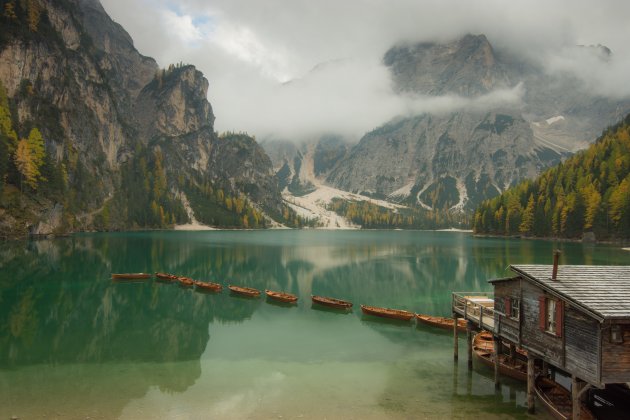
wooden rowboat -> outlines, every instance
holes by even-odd
[[[415,316],[414,313],[403,310],[377,307],[365,305],[361,305],[361,309],[364,314],[400,320],[409,321]]]
[[[559,420],[567,420],[572,418],[572,413],[573,409],[572,404],[571,392],[554,381],[542,376],[536,377],[534,389],[538,397],[543,404],[549,411],[553,417]],[[586,407],[584,403],[580,403],[580,419],[590,420],[594,420],[595,418],[591,411]]]
[[[156,271],[155,276],[157,280],[170,281],[174,281],[178,280],[178,276],[172,274],[166,273],[157,272]]]
[[[297,302],[298,298],[298,297],[294,295],[289,293],[266,290],[265,291],[266,295],[270,298],[281,302],[289,303],[293,303]]]
[[[251,297],[257,297],[260,295],[260,291],[258,289],[246,287],[236,286],[232,285],[228,285],[228,289],[233,293],[244,296]]]
[[[195,283],[196,282],[192,279],[187,277],[178,277],[177,279],[179,282],[180,286],[185,287],[193,287]]]
[[[477,359],[484,364],[494,369],[494,341],[491,333],[484,331],[477,334],[476,334],[473,340],[473,351]],[[499,354],[499,373],[521,381],[527,381],[527,364],[524,360],[510,358],[507,354]]]
[[[415,314],[416,318],[418,322],[435,327],[450,330],[452,331],[454,322],[453,318],[439,317],[430,316],[421,314]],[[465,319],[458,318],[458,331],[465,332],[467,323]]]
[[[114,280],[132,280],[147,279],[151,278],[151,274],[147,273],[112,273],[110,277]]]
[[[222,285],[218,283],[207,281],[209,282],[196,281],[193,283],[197,286],[197,290],[213,292],[220,292],[222,289]]]
[[[312,295],[312,302],[318,304],[323,305],[329,307],[340,309],[348,309],[352,308],[353,304],[351,302],[339,299],[327,297],[319,296]]]

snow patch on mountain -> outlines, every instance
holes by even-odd
[[[398,189],[392,192],[392,193],[388,195],[388,198],[392,199],[397,198],[404,198],[409,196],[414,185],[415,185],[415,181],[411,180],[409,183]]]
[[[564,116],[560,115],[559,116],[555,116],[551,118],[545,120],[547,124],[547,125],[551,125],[557,122],[565,120]]]
[[[395,211],[401,208],[407,207],[382,200],[374,199],[366,196],[337,189],[326,185],[318,184],[313,192],[302,196],[293,196],[286,188],[283,192],[283,197],[286,203],[300,216],[309,219],[319,219],[322,229],[358,229],[361,227],[354,224],[343,217],[326,208],[335,197],[349,201],[367,201],[373,204]]]

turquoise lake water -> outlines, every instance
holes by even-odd
[[[468,233],[401,231],[320,231],[270,230],[260,231],[156,232],[93,234],[30,242],[0,244],[0,418],[76,418],[271,419],[526,418],[525,385],[505,378],[499,391],[495,391],[491,370],[478,366],[468,371],[463,338],[460,342],[460,361],[454,364],[452,334],[410,323],[386,322],[360,315],[359,304],[391,307],[435,315],[449,316],[451,291],[489,291],[488,279],[509,276],[508,264],[550,263],[555,247],[562,249],[561,264],[629,264],[630,253],[612,246],[521,240],[475,238]],[[258,288],[289,291],[300,296],[296,307],[276,306],[263,299],[238,298],[227,293],[205,294],[152,280],[134,283],[112,282],[111,272],[169,272],[198,279]],[[330,296],[354,301],[352,313],[339,313],[312,308],[310,294]]]

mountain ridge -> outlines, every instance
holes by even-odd
[[[201,223],[235,227],[260,227],[270,223],[269,215],[281,221],[284,207],[270,161],[260,146],[249,135],[219,136],[214,130],[214,114],[207,97],[208,81],[194,66],[181,64],[160,70],[155,61],[138,53],[129,34],[109,17],[98,0],[66,0],[58,2],[15,3],[15,16],[2,16],[4,31],[0,38],[0,82],[6,89],[9,124],[21,139],[34,126],[42,133],[47,165],[63,174],[64,182],[53,187],[43,176],[35,188],[24,188],[16,158],[17,141],[8,140],[7,133],[0,133],[7,148],[0,148],[0,159],[7,168],[0,176],[1,211],[0,236],[8,237],[92,229],[159,228],[189,222],[180,194],[198,197],[190,200],[190,206]],[[49,221],[52,208],[57,216]],[[238,212],[232,204],[239,200]]]

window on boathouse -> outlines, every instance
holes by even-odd
[[[563,312],[564,306],[562,301],[544,296],[539,296],[539,323],[540,329],[554,335],[561,337],[562,335],[563,319]]]
[[[518,320],[520,316],[520,299],[512,297],[506,297],[504,301],[504,311],[505,315],[513,319]]]

